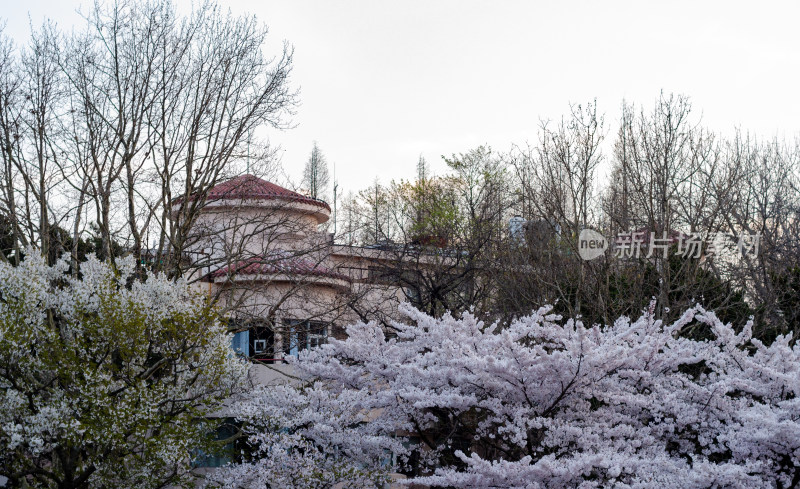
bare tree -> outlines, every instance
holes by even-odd
[[[167,0],[143,4],[125,0],[109,5],[96,3],[86,16],[87,28],[65,36],[48,24],[32,36],[31,47],[18,53],[4,40],[0,115],[3,143],[3,211],[18,245],[34,244],[47,254],[53,233],[70,237],[73,259],[77,261],[80,240],[97,240],[96,253],[107,258],[125,250],[141,258],[140,262],[179,277],[197,266],[185,257],[194,244],[192,229],[205,204],[205,193],[218,183],[241,172],[246,152],[254,156],[256,172],[269,173],[275,162],[267,140],[256,136],[266,128],[284,128],[295,104],[297,95],[289,86],[293,52],[287,44],[276,58],[264,53],[268,30],[252,17],[236,17],[212,3],[205,3],[183,18]],[[72,233],[56,233],[49,228],[72,225]]]
[[[589,263],[580,260],[577,254],[577,240],[581,229],[598,225],[596,198],[596,170],[604,158],[600,150],[604,135],[604,120],[597,113],[596,101],[583,105],[572,105],[569,119],[563,119],[555,126],[549,121],[542,122],[536,146],[510,154],[509,162],[515,173],[520,201],[518,205],[519,215],[526,219],[529,246],[513,246],[506,249],[504,272],[517,277],[502,282],[508,312],[522,313],[534,302],[560,302],[571,315],[585,314],[584,301],[593,296],[592,286],[584,286],[588,274],[598,274],[605,264]]]
[[[507,173],[496,156],[487,148],[482,147],[446,159],[451,173],[439,177],[429,176],[422,158],[417,166],[419,178],[412,182],[394,182],[384,187],[377,183],[362,192],[354,204],[349,226],[361,229],[359,244],[372,250],[369,265],[373,283],[394,288],[404,300],[410,301],[430,314],[438,316],[448,311],[459,311],[474,305],[476,313],[488,310],[494,294],[491,269],[510,203]]]
[[[16,54],[9,40],[4,40],[2,51],[3,74],[0,89],[0,127],[3,150],[3,210],[14,236],[15,259],[20,259],[20,246],[34,245],[39,247],[45,256],[50,255],[51,241],[51,228],[65,217],[53,207],[58,205],[58,166],[63,157],[58,138],[62,135],[58,119],[63,109],[60,99],[62,95],[61,74],[57,62],[57,36],[52,25],[47,23],[38,31],[33,31],[28,49]]]
[[[691,104],[686,97],[662,94],[650,115],[642,110],[637,114],[632,106],[624,106],[620,131],[615,150],[615,178],[611,186],[611,201],[608,206],[611,230],[623,230],[622,226],[630,226],[626,231],[640,231],[657,239],[677,240],[695,233],[706,241],[702,259],[678,259],[658,253],[641,263],[642,267],[653,265],[659,282],[654,294],[658,299],[657,314],[690,306],[693,301],[709,301],[711,297],[701,297],[698,291],[705,290],[707,295],[716,296],[718,302],[713,306],[722,313],[727,307],[740,308],[741,301],[737,293],[713,294],[708,287],[718,288],[730,286],[730,277],[719,268],[726,266],[725,261],[708,252],[711,240],[718,233],[727,230],[725,216],[730,207],[732,193],[741,183],[743,174],[739,168],[727,164],[724,149],[716,137],[691,120]]]
[[[325,199],[330,179],[326,159],[319,147],[316,141],[314,140],[312,150],[306,163],[304,170],[303,180],[308,189],[309,195],[313,198]]]
[[[800,187],[800,151],[796,139],[792,145],[777,140],[759,141],[753,136],[739,133],[727,146],[726,162],[730,172],[736,171],[741,176],[726,197],[725,225],[743,236],[757,237],[758,253],[741,253],[738,260],[722,264],[722,271],[740,286],[748,290],[749,297],[755,305],[758,319],[756,327],[760,335],[770,337],[797,331],[800,324],[800,311],[797,305],[797,288],[798,262],[800,258]]]

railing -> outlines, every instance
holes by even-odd
[[[283,364],[288,364],[288,362],[283,358],[264,358],[250,357],[251,361],[259,363],[272,364],[278,363]]]

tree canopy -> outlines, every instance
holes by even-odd
[[[188,482],[194,450],[209,446],[208,434],[216,423],[211,417],[247,376],[247,364],[232,355],[229,336],[205,298],[192,292],[184,280],[170,281],[162,273],[141,281],[132,279],[135,264],[132,256],[118,261],[116,267],[91,257],[80,266],[80,277],[68,275],[68,260],[49,267],[38,253],[30,251],[18,267],[0,262],[0,472],[15,487],[26,486],[61,488],[122,487],[160,487]]]
[[[796,487],[800,479],[800,424],[797,419],[800,364],[800,348],[783,335],[768,346],[752,337],[751,321],[736,330],[702,308],[694,307],[669,324],[655,318],[653,305],[636,320],[621,316],[613,324],[589,326],[576,319],[565,320],[545,307],[504,327],[484,323],[470,313],[434,318],[407,306],[407,321],[394,324],[397,334],[389,338],[378,324],[355,324],[346,329],[349,337],[300,354],[294,365],[313,383],[289,387],[277,394],[282,400],[253,398],[244,418],[275,421],[251,439],[267,460],[256,462],[254,474],[267,474],[270,454],[287,452],[278,435],[296,432],[297,420],[307,420],[301,431],[313,454],[337,446],[336,457],[358,462],[381,446],[396,457],[399,469],[412,477],[411,482],[442,488],[647,487]],[[682,329],[702,322],[711,332],[709,339],[695,340],[681,335]],[[250,479],[229,477],[233,487],[264,487],[265,475]],[[361,411],[360,423],[349,416],[328,415],[331,405],[338,405],[338,412]],[[297,412],[299,399],[305,410],[298,418],[281,416]],[[291,487],[331,487],[336,479],[328,486],[298,484]],[[398,436],[404,444],[392,444]]]

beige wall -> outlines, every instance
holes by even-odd
[[[224,200],[209,203],[203,210],[192,230],[192,236],[196,241],[191,245],[190,253],[213,257],[218,260],[233,259],[244,256],[261,255],[268,252],[281,249],[296,251],[317,249],[326,238],[319,226],[328,220],[330,212],[326,209],[306,203],[276,200]]]
[[[309,262],[319,264],[347,278],[290,274],[253,276],[243,275],[216,278],[212,283],[204,282],[196,287],[218,300],[225,316],[271,320],[276,327],[287,319],[322,321],[331,324],[329,334],[341,336],[343,326],[362,320],[377,320],[385,323],[398,316],[397,309],[405,297],[401,289],[384,284],[371,283],[369,265],[380,259],[380,251],[330,245],[325,225],[330,211],[311,204],[265,200],[247,201],[219,201],[206,206],[196,225],[198,241],[193,250],[217,261],[201,272],[207,273],[243,259],[279,250],[297,253]]]

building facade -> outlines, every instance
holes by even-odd
[[[377,248],[336,245],[326,228],[332,211],[326,202],[307,197],[251,175],[244,175],[219,184],[209,191],[201,213],[193,228],[194,242],[189,256],[205,266],[197,268],[201,286],[219,305],[236,333],[233,343],[234,350],[260,364],[279,370],[284,358],[325,342],[331,336],[344,337],[344,325],[361,320],[387,321],[397,315],[397,307],[406,298],[402,287],[376,279],[375,268],[386,256]]]

